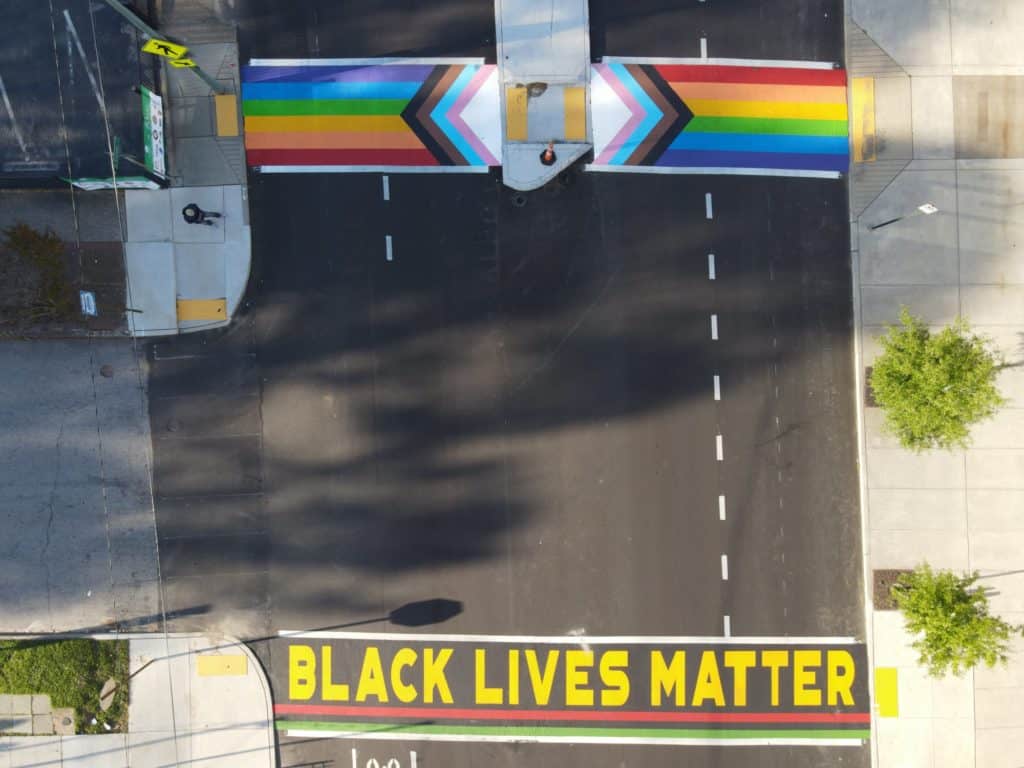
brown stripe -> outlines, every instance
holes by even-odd
[[[678,112],[668,102],[643,70],[640,65],[626,65],[627,69],[647,95],[663,113],[662,117],[627,160],[625,164],[640,165],[671,126],[678,116]]]
[[[417,118],[430,135],[447,154],[451,161],[457,165],[464,165],[469,164],[430,116],[430,114],[452,86],[462,72],[464,65],[451,65],[416,114]]]

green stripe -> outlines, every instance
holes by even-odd
[[[243,100],[243,113],[247,116],[304,116],[327,115],[399,115],[409,102],[402,99],[341,99],[319,100],[256,100]]]
[[[713,729],[635,728],[599,728],[544,726],[489,726],[467,725],[435,725],[388,723],[361,723],[275,720],[277,730],[310,730],[367,733],[382,731],[429,735],[487,735],[515,737],[584,737],[588,736],[650,738],[752,739],[777,738],[820,739],[869,739],[870,729],[789,730]]]
[[[717,117],[704,116],[693,118],[686,126],[685,131],[712,133],[779,134],[817,136],[846,136],[848,132],[847,123],[843,121],[757,118]]]

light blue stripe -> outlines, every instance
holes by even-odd
[[[363,99],[412,99],[422,84],[417,82],[295,82],[271,82],[267,83],[243,83],[242,88],[243,99],[292,100]]]
[[[670,150],[690,150],[744,152],[812,153],[819,154],[844,154],[848,150],[848,137],[789,135],[704,133],[700,132],[689,133],[684,131],[671,143]]]
[[[611,164],[624,164],[629,157],[651,132],[663,115],[656,105],[646,94],[623,64],[614,62],[609,65],[644,111],[646,115],[640,125],[627,140],[611,160]]]
[[[486,165],[446,117],[446,113],[456,101],[459,95],[473,77],[478,67],[470,65],[465,67],[462,72],[445,94],[432,112],[431,117],[441,128],[449,139],[456,147],[469,165]]]

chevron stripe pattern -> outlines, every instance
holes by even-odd
[[[708,64],[625,63],[612,61],[593,65],[592,92],[596,166],[648,166],[670,171],[719,169],[730,172],[839,175],[849,166],[846,103],[846,72],[840,69]]]
[[[473,166],[483,168],[500,164],[500,130],[497,99],[497,67],[480,64],[412,63],[372,63],[263,61],[243,67],[242,90],[247,162],[252,166],[309,166],[431,168],[446,166]]]

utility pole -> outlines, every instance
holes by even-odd
[[[104,0],[110,7],[150,39],[164,39],[159,33],[144,22],[118,0]],[[197,65],[189,68],[216,93],[225,93],[229,90],[217,81]]]

